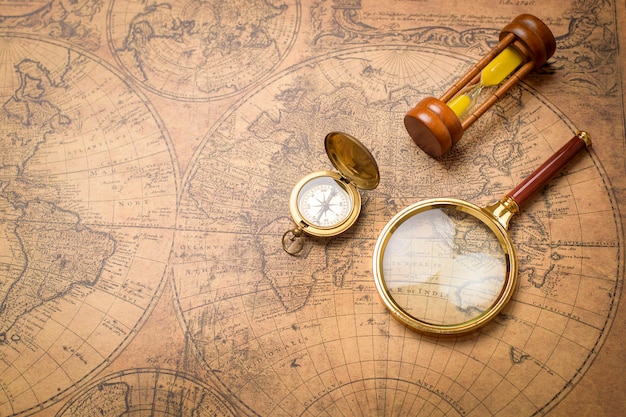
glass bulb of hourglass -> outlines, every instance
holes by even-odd
[[[514,71],[524,62],[524,58],[517,49],[509,46],[499,54],[488,64],[483,68],[479,82],[475,84],[466,86],[462,89],[450,100],[446,103],[454,112],[459,118],[463,118],[475,105],[480,94],[483,88],[498,85]]]
[[[457,93],[451,100],[446,103],[461,120],[475,105],[484,85],[481,82],[476,84],[466,86]]]

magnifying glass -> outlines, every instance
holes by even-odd
[[[424,333],[455,335],[467,333],[485,325],[499,313],[510,299],[517,284],[518,266],[515,249],[508,231],[509,222],[531,196],[540,189],[581,150],[592,145],[587,132],[580,131],[531,175],[499,201],[483,208],[462,200],[447,198],[430,199],[412,205],[397,213],[383,229],[376,243],[373,258],[373,271],[376,285],[383,302],[394,317],[411,328]]]

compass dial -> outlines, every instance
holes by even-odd
[[[301,190],[298,199],[298,208],[305,221],[312,225],[319,227],[334,227],[345,221],[351,214],[353,207],[352,199],[342,184],[338,181],[328,177],[318,177],[308,182]]]

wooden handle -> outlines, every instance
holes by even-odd
[[[539,190],[552,178],[581,150],[591,145],[591,140],[589,136],[586,132],[580,131],[573,138],[557,151],[543,164],[513,190],[506,195],[514,200],[520,208],[532,195]]]

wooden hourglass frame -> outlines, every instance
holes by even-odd
[[[529,14],[521,14],[514,19],[501,30],[498,44],[466,73],[444,92],[440,98],[428,97],[417,103],[415,107],[406,113],[404,123],[409,134],[417,145],[425,152],[434,157],[438,157],[446,153],[452,146],[458,142],[466,130],[520,80],[530,72],[538,69],[555,53],[556,41],[550,29],[538,18]],[[510,72],[503,75],[504,79],[491,94],[471,108],[469,112],[460,116],[450,106],[452,101],[457,100],[459,94],[481,83],[481,78],[486,68],[494,63],[501,67],[499,61],[506,61],[511,59],[515,60]]]

